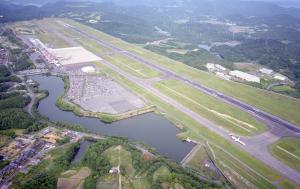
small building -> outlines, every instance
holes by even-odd
[[[206,66],[209,71],[225,71],[228,70],[224,67],[218,64],[208,63],[207,62]]]
[[[216,76],[217,76],[222,79],[229,81],[231,78],[231,76],[223,73],[221,72],[216,72]]]
[[[287,80],[287,77],[281,74],[278,74],[278,73],[274,75],[274,79],[281,80],[279,81],[283,81]]]
[[[109,172],[111,174],[116,174],[120,173],[120,167],[118,166],[116,167],[112,167]]]
[[[226,68],[218,64],[215,64],[216,69],[220,71],[226,71]]]
[[[262,68],[258,71],[261,72],[263,74],[269,75],[273,74],[273,70],[265,68]]]
[[[95,68],[91,66],[88,66],[81,68],[81,71],[85,73],[94,73],[95,72]]]
[[[206,68],[210,71],[215,69],[215,65],[212,63],[207,63],[206,66]]]
[[[235,77],[249,82],[253,82],[260,83],[260,78],[254,75],[249,74],[241,71],[235,70],[234,71],[230,71],[229,75],[230,73],[230,75]]]

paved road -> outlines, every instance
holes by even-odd
[[[156,89],[148,82],[144,80],[133,76],[124,71],[118,67],[104,60],[103,59],[102,63],[119,74],[123,76],[132,82],[143,88],[152,94],[169,104],[173,106],[193,119],[210,130],[230,141],[232,140],[227,131],[220,126],[210,121],[196,113],[192,111],[188,108],[179,103],[173,99],[165,95]],[[272,156],[265,147],[260,147],[260,143],[253,141],[253,138],[246,138],[247,142],[252,143],[252,146],[251,144],[244,146],[237,143],[233,143],[238,147],[240,147],[266,164],[278,171],[285,176],[289,178],[299,184],[300,184],[300,173],[292,169],[281,162]],[[154,67],[159,70],[168,75],[175,77],[200,89],[204,87],[203,86],[199,84],[182,77],[170,71],[160,67],[126,51],[123,51],[117,47],[111,45],[85,32],[81,31],[73,27],[69,28],[73,30],[84,36],[93,40],[100,44],[100,45],[109,47],[116,51],[125,55],[131,56],[135,59],[141,62]],[[219,97],[223,95],[211,89],[205,87],[203,90],[214,96]],[[260,137],[266,141],[272,142],[278,139],[277,137],[262,135],[258,137]],[[248,105],[245,105],[247,110],[251,112],[256,115],[255,111],[256,112],[262,112],[257,109],[252,107],[248,110]],[[264,115],[265,116],[256,116],[260,119],[267,119],[268,121],[273,122],[273,119],[269,120],[269,117]],[[229,100],[232,104],[231,97],[223,96],[224,98]],[[242,103],[236,103],[241,105],[241,107],[244,108],[244,104]],[[290,131],[290,127],[283,126],[283,128],[288,128]],[[293,128],[298,126],[291,125]],[[278,122],[282,123],[284,120]],[[278,124],[276,120],[276,124]]]

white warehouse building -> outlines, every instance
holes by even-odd
[[[264,74],[269,75],[273,74],[273,70],[265,68],[261,68],[259,71]]]
[[[243,72],[236,70],[232,71],[230,71],[229,75],[230,73],[230,75],[238,78],[244,80],[251,82],[261,83],[260,82],[260,78],[254,75],[253,75]]]

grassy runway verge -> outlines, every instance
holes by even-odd
[[[273,144],[269,147],[271,154],[287,165],[296,170],[300,172],[300,138],[284,137]]]
[[[233,144],[225,139],[214,133],[205,127],[201,125],[188,116],[184,114],[170,105],[159,99],[133,83],[132,83],[125,78],[119,75],[105,66],[100,64],[98,66],[110,76],[124,86],[136,93],[143,96],[146,99],[152,104],[156,106],[163,112],[165,116],[175,124],[180,125],[185,132],[184,135],[189,137],[197,141],[209,141],[213,144],[221,147],[223,152],[225,151],[233,156],[259,173],[266,176],[270,183],[274,182],[280,178],[281,178],[280,174],[264,164],[245,152],[239,149]],[[226,155],[222,158],[228,158]],[[260,178],[255,180],[264,180]],[[260,176],[255,175],[259,178]]]
[[[273,114],[289,121],[296,124],[300,125],[300,111],[298,111],[300,108],[300,100],[256,88],[242,84],[223,80],[209,73],[201,71],[186,65],[180,62],[175,61],[154,53],[146,50],[141,47],[128,43],[116,38],[94,29],[71,20],[64,20],[64,22],[68,23],[80,29],[82,29],[96,36],[122,48],[127,51],[132,52],[149,60],[156,64],[161,65],[177,73],[185,76],[226,94],[257,107],[265,111]]]
[[[214,98],[201,92],[196,89],[185,84],[179,81],[173,80],[167,80],[154,84],[155,87],[165,94],[171,97],[183,105],[189,108],[197,113],[218,124],[227,130],[241,135],[251,135],[259,133],[265,130],[266,128],[265,126],[247,113]]]
[[[105,55],[101,58],[103,58],[111,63],[112,63],[117,66],[129,73],[137,77],[142,78],[148,79],[149,78],[159,77],[161,74],[158,72],[136,61],[119,54],[113,54],[111,55]]]

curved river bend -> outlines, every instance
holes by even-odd
[[[176,138],[176,135],[181,131],[165,118],[162,116],[150,113],[134,117],[109,124],[106,124],[95,118],[81,117],[77,116],[71,112],[66,112],[59,109],[56,105],[56,100],[64,91],[64,84],[61,78],[53,76],[47,76],[40,75],[29,77],[38,82],[40,90],[49,90],[49,96],[40,102],[38,109],[41,114],[48,117],[53,121],[60,121],[80,125],[88,129],[89,131],[103,135],[118,136],[126,137],[130,140],[143,142],[153,147],[161,154],[169,158],[179,162],[186,156],[193,147],[193,144],[183,142]]]

